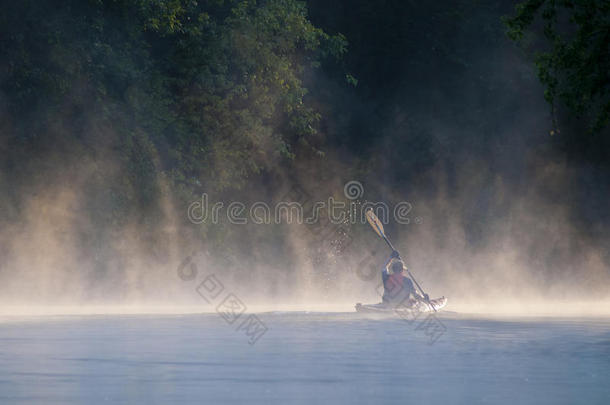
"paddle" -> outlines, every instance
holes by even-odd
[[[393,251],[397,251],[386,236],[384,230],[383,225],[376,215],[374,213],[372,208],[369,208],[365,213],[367,221],[373,228],[378,235],[384,239],[384,240]],[[420,291],[427,302],[434,311],[437,312],[434,306],[429,299],[428,295],[425,293],[419,284],[415,279],[409,269],[407,268],[407,272]]]

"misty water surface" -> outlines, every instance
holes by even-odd
[[[550,318],[528,319],[460,319],[449,314],[439,317],[447,331],[434,343],[412,323],[397,319],[371,319],[354,314],[292,313],[266,313],[259,316],[270,329],[252,346],[247,336],[215,314],[179,316],[118,316],[7,318],[0,325],[0,402],[26,404],[174,403],[335,404],[398,403],[493,404],[604,404],[610,396],[610,319],[579,320]]]

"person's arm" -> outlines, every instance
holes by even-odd
[[[412,296],[413,295],[416,300],[422,300],[426,301],[426,297],[422,296],[417,290],[414,285],[411,279],[405,276],[403,280],[403,285],[407,292],[408,290]]]
[[[398,251],[394,250],[390,255],[385,265],[386,268],[390,262],[394,259],[400,259],[400,255]]]
[[[388,267],[392,259],[392,257],[390,257],[383,266],[381,271],[382,279],[383,283],[385,284],[386,281],[390,274],[389,272],[389,268]]]
[[[383,266],[382,271],[383,273],[383,271],[387,271],[389,265],[392,260],[391,256],[385,263]]]
[[[389,270],[387,266],[388,266],[389,261],[388,261],[381,271],[382,281],[385,286],[385,284],[389,276]]]
[[[381,272],[382,276],[382,280],[385,285],[385,283],[390,274],[388,267],[390,263],[394,258],[398,258],[400,257],[398,252],[394,250],[384,265]]]

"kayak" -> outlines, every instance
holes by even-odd
[[[395,305],[382,303],[374,304],[365,304],[357,303],[355,307],[357,312],[366,313],[395,313],[399,314],[404,313],[412,313],[431,312],[438,311],[447,305],[447,298],[443,297],[431,299],[429,304],[427,302],[410,299],[404,303]],[[431,307],[430,304],[432,304],[434,308]]]

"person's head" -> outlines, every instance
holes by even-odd
[[[390,266],[391,271],[395,274],[402,273],[404,268],[404,263],[400,260],[393,260],[393,261]]]

